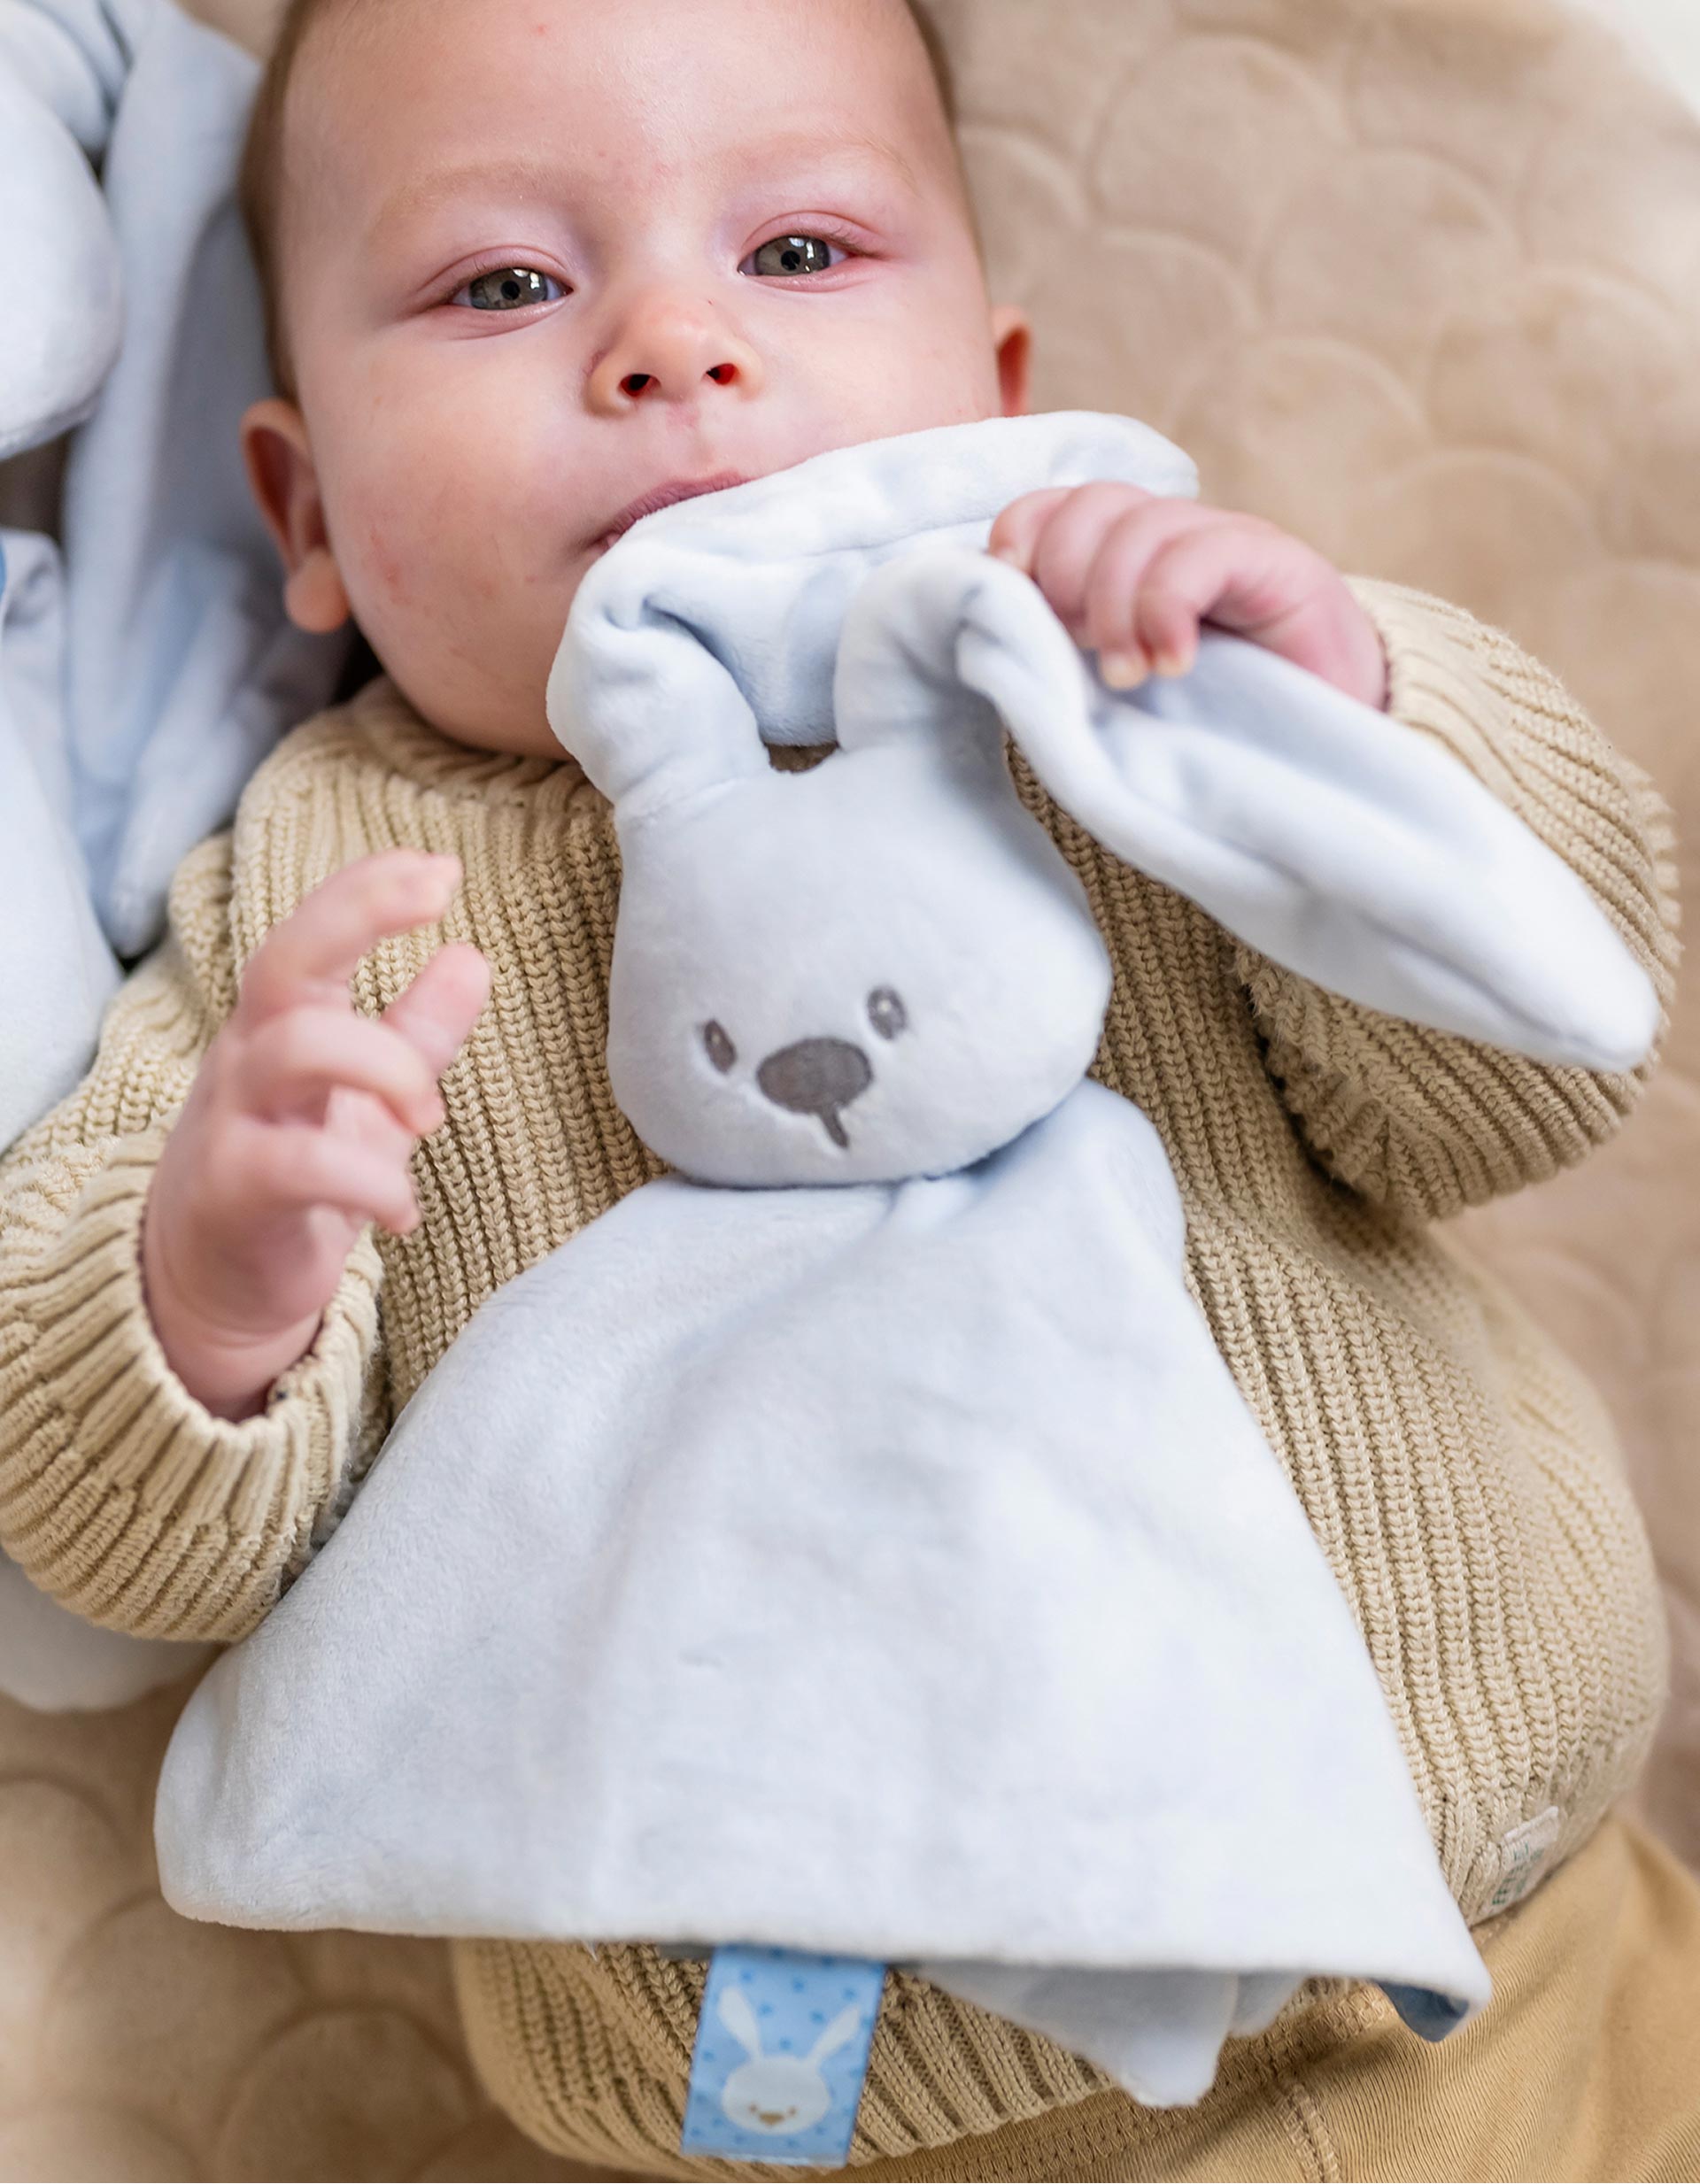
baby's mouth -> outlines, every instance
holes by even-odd
[[[594,551],[606,552],[636,523],[644,517],[684,500],[729,489],[749,482],[742,473],[723,472],[698,481],[678,480],[656,487],[624,506],[592,543]]]

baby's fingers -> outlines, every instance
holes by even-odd
[[[298,1007],[267,1019],[243,1046],[233,1089],[239,1106],[247,1113],[267,1120],[321,1119],[330,1094],[342,1090],[366,1092],[382,1102],[404,1130],[417,1137],[430,1134],[444,1118],[434,1074],[413,1046],[391,1030],[344,1008]]]
[[[435,1081],[448,1068],[484,1007],[491,991],[491,969],[481,953],[469,944],[457,943],[440,948],[407,988],[384,1010],[381,1023],[415,1049]]]
[[[1270,580],[1278,575],[1287,542],[1278,534],[1236,520],[1173,540],[1151,563],[1140,585],[1135,615],[1139,640],[1161,673],[1185,673],[1194,663],[1201,620],[1210,619],[1246,632],[1279,618],[1286,601]]]
[[[1132,512],[1114,526],[1099,546],[1086,579],[1081,625],[1077,634],[1083,645],[1099,654],[1101,674],[1111,687],[1127,688],[1143,680],[1151,665],[1143,643],[1140,614],[1143,591],[1155,568],[1172,554],[1179,540],[1218,528],[1226,519],[1220,513],[1186,501],[1168,500]]]
[[[1062,488],[1039,490],[1020,497],[1004,508],[993,523],[987,543],[987,552],[1031,575],[1038,540],[1047,522],[1070,497],[1075,489]]]
[[[328,1208],[361,1223],[373,1219],[397,1234],[407,1234],[417,1224],[420,1214],[406,1163],[371,1145],[351,1141],[311,1126],[255,1126],[243,1134],[242,1159],[246,1191],[254,1202],[255,1215]]]
[[[248,1027],[305,1000],[346,999],[348,984],[364,956],[382,939],[437,921],[446,909],[461,876],[459,859],[397,849],[365,857],[340,869],[306,896],[291,914],[270,931],[247,966],[238,998],[237,1015]]]

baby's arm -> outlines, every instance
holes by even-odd
[[[1600,1073],[1541,1063],[1365,1008],[1314,984],[1240,943],[1235,952],[1271,1077],[1314,1158],[1333,1176],[1369,1197],[1426,1218],[1439,1218],[1552,1177],[1614,1136],[1654,1073],[1668,1026],[1680,952],[1673,823],[1668,806],[1648,776],[1613,747],[1553,675],[1503,634],[1441,600],[1399,585],[1351,579],[1351,589],[1376,624],[1389,662],[1388,714],[1407,726],[1436,737],[1576,871],[1652,979],[1663,1009],[1658,1046],[1633,1073]]]
[[[258,1623],[305,1560],[387,1424],[378,1331],[379,1253],[368,1231],[359,1233],[333,1269],[321,1323],[276,1379],[260,1415],[231,1419],[201,1401],[174,1368],[149,1314],[143,1272],[143,1215],[172,1129],[238,995],[228,915],[230,837],[220,835],[186,859],[172,886],[170,934],[110,1007],[89,1077],[0,1161],[0,1543],[42,1587],[93,1621],[146,1635],[233,1641]]]
[[[457,860],[396,851],[363,859],[336,872],[270,932],[248,964],[234,1008],[209,1046],[164,1147],[148,1195],[141,1246],[145,1297],[162,1349],[186,1388],[213,1413],[236,1422],[259,1412],[274,1381],[306,1353],[361,1229],[374,1219],[399,1235],[419,1220],[408,1171],[416,1141],[444,1120],[436,1080],[450,1064],[488,995],[488,967],[473,947],[443,948],[375,1023],[355,1011],[348,985],[363,957],[385,936],[409,930],[442,915],[460,876]]]
[[[1196,655],[1200,621],[1207,620],[1281,654],[1409,727],[1435,737],[1578,873],[1650,976],[1664,1010],[1658,1046],[1634,1073],[1606,1074],[1545,1065],[1349,1002],[1239,942],[1232,944],[1269,1072],[1310,1153],[1329,1174],[1370,1198],[1433,1219],[1551,1177],[1616,1133],[1651,1077],[1667,1030],[1679,952],[1673,816],[1650,779],[1609,744],[1554,676],[1503,635],[1441,601],[1399,585],[1343,578],[1317,550],[1257,518],[1107,482],[1025,495],[1000,514],[989,546],[1031,575],[1111,686],[1133,687],[1150,673],[1184,673]]]

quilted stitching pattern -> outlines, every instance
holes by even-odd
[[[1554,667],[1672,799],[1683,832],[1700,836],[1700,737],[1691,734],[1700,600],[1700,123],[1629,66],[1602,28],[1537,0],[935,0],[961,70],[965,141],[1001,295],[1028,305],[1039,328],[1039,403],[1127,410],[1176,436],[1199,459],[1209,498],[1258,512],[1309,537],[1345,567],[1428,588],[1502,625]],[[541,2153],[488,2106],[466,2061],[441,1945],[354,1935],[274,1936],[182,1922],[158,1899],[149,1834],[153,1783],[182,1689],[109,1717],[39,1718],[0,1701],[0,2177],[556,2179],[586,2174]],[[1644,1792],[1651,1817],[1700,1859],[1700,1469],[1691,1458],[1700,1378],[1700,1020],[1681,1004],[1667,1061],[1629,1131],[1571,1176],[1454,1223],[1457,1244],[1488,1260],[1592,1374],[1619,1426],[1667,1582],[1677,1655],[1677,1695]],[[270,0],[203,0],[207,17],[256,36],[275,12]]]

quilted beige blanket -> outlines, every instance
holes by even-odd
[[[1677,806],[1688,899],[1700,895],[1700,120],[1632,62],[1603,23],[1552,0],[936,0],[960,72],[966,140],[1000,293],[1030,307],[1039,331],[1039,404],[1132,413],[1181,443],[1201,463],[1207,498],[1258,512],[1306,536],[1348,569],[1424,585],[1500,624],[1556,668]],[[104,1717],[38,1717],[0,1700],[0,2179],[542,2179],[581,2174],[531,2147],[483,2101],[460,2043],[443,1945],[331,1933],[279,1937],[184,1922],[158,1895],[150,1833],[152,1786],[183,1688]],[[1676,1656],[1676,1694],[1642,1797],[1651,1820],[1700,1864],[1700,1011],[1688,998],[1658,1078],[1625,1136],[1565,1178],[1455,1223],[1456,1246],[1488,1257],[1590,1372],[1616,1421],[1666,1578]],[[257,44],[273,12],[267,0],[202,0],[201,12]]]

